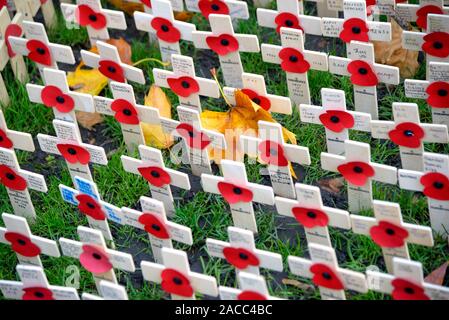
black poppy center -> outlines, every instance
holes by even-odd
[[[220,10],[220,6],[216,4],[212,4],[211,9],[215,11],[219,11]]]
[[[195,133],[192,131],[188,131],[188,134],[190,138],[194,138],[195,137]]]
[[[97,16],[94,14],[90,14],[89,16],[89,20],[93,22],[96,22],[97,20]]]
[[[362,168],[359,166],[355,166],[353,170],[355,173],[362,173],[363,172],[363,168]]]
[[[177,285],[181,285],[183,283],[182,279],[181,279],[178,277],[174,277],[173,279],[173,283]]]
[[[222,46],[227,46],[231,43],[228,42],[230,41],[226,39],[222,39],[220,42]]]
[[[360,27],[352,27],[352,32],[355,34],[360,34],[361,32],[361,31]]]
[[[44,297],[44,293],[40,292],[41,291],[36,291],[34,294],[35,297],[39,298],[43,298]]]
[[[338,117],[334,115],[335,116],[331,116],[330,119],[330,121],[333,123],[339,123],[340,121],[339,117]]]
[[[441,189],[445,186],[444,185],[442,182],[436,181],[438,182],[434,182],[433,185],[436,189]]]
[[[101,255],[97,253],[93,253],[92,255],[94,259],[99,260],[103,259],[102,258]]]
[[[307,216],[312,219],[315,219],[317,216],[315,212],[309,211],[308,213],[307,211]]]
[[[152,224],[152,226],[151,226],[153,230],[158,231],[162,230],[161,229],[160,226],[156,224]]]
[[[37,48],[37,50],[36,50],[38,54],[43,55],[47,52],[46,51],[44,48]]]
[[[242,194],[242,189],[238,187],[234,187],[233,190],[234,193],[238,195]]]
[[[439,41],[435,41],[433,44],[434,49],[442,49],[443,47],[443,43]]]
[[[289,58],[290,61],[294,63],[298,62],[298,57],[294,55],[291,55]]]
[[[412,137],[414,136],[414,132],[411,130],[405,130],[404,133],[405,136],[408,137]]]
[[[115,73],[116,72],[116,68],[112,66],[110,66],[107,68],[110,73]]]
[[[3,136],[0,136],[0,142],[3,142],[4,139]]]
[[[410,287],[407,287],[403,290],[408,294],[414,294],[415,292],[415,290],[414,289]]]
[[[328,280],[332,279],[332,278],[331,274],[327,272],[323,272],[322,275],[324,279]]]
[[[86,204],[88,208],[93,209],[95,209],[95,205],[93,203],[89,202],[86,203],[88,204]]]
[[[10,180],[14,180],[15,179],[15,175],[11,173],[7,173],[6,176],[7,179]]]
[[[168,32],[169,31],[169,27],[167,25],[163,25],[162,24],[161,29],[163,32]]]
[[[248,260],[249,256],[248,258],[248,255],[242,252],[240,253],[239,254],[239,258],[243,260]]]
[[[444,89],[439,89],[438,91],[438,95],[442,97],[444,97],[448,95],[448,90]]]
[[[260,98],[256,97],[257,98],[253,98],[252,101],[257,104],[260,105],[261,101]]]
[[[395,235],[395,231],[393,229],[389,228],[387,228],[386,231],[387,234],[391,236]]]
[[[154,170],[152,171],[151,172],[151,176],[155,178],[159,178],[160,177],[160,173]]]
[[[365,68],[359,68],[359,74],[364,75],[366,75],[368,72],[369,71]]]
[[[74,155],[78,154],[77,153],[75,149],[74,148],[70,148],[67,150],[69,154]]]
[[[186,89],[190,88],[190,84],[186,81],[185,80],[181,82],[182,87]]]
[[[57,95],[56,100],[59,104],[63,104],[65,101],[64,97],[60,96],[58,96]]]
[[[123,112],[123,114],[127,116],[131,116],[132,114],[131,110],[129,109],[124,109]]]
[[[17,242],[19,245],[24,246],[26,245],[26,241],[22,239],[18,239]]]
[[[285,24],[287,27],[292,27],[294,24],[295,23],[291,20],[287,20],[286,19]]]

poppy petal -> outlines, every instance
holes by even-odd
[[[206,42],[210,49],[212,50],[219,55],[222,56],[228,55],[228,54],[239,50],[239,43],[237,39],[233,36],[229,34],[222,34],[218,36],[209,36],[206,38]]]
[[[262,161],[266,163],[271,165],[282,166],[287,166],[289,162],[284,153],[284,150],[282,146],[276,142],[267,140],[260,143],[258,148]]]
[[[23,289],[24,293],[22,297],[22,300],[28,301],[35,300],[39,300],[43,301],[48,300],[54,300],[52,291],[46,288],[40,287],[28,287],[30,288],[25,288]]]
[[[104,273],[110,271],[113,267],[106,253],[101,249],[95,246],[85,244],[81,247],[83,251],[79,259],[82,266],[91,273],[98,274]]]
[[[340,133],[344,130],[353,128],[355,122],[353,116],[348,112],[340,110],[326,110],[326,112],[321,114],[319,118],[322,124],[328,129],[334,132]]]
[[[0,147],[3,148],[9,149],[13,148],[13,143],[8,137],[5,131],[1,129],[0,130]]]
[[[425,133],[423,129],[418,125],[414,123],[410,122],[405,122],[399,124],[392,130],[388,133],[390,139],[397,145],[406,147],[411,148],[419,148],[422,144],[421,140],[424,138]]]
[[[431,107],[438,108],[449,108],[449,83],[440,81],[439,81],[431,83],[426,89],[426,93],[428,94],[427,102]]]
[[[76,198],[79,203],[78,204],[78,208],[80,212],[96,220],[104,220],[106,219],[106,215],[103,210],[101,206],[94,198],[89,195],[85,194],[80,194],[76,196]]]
[[[12,58],[16,55],[11,46],[9,39],[10,36],[19,37],[23,34],[23,31],[21,27],[17,24],[12,23],[8,25],[5,31],[5,37],[4,35],[5,43],[6,43],[9,57]]]
[[[152,28],[156,31],[156,35],[159,39],[169,43],[178,43],[181,38],[181,32],[174,26],[170,20],[161,17],[157,17],[153,19],[152,18],[151,24]]]
[[[351,82],[355,85],[364,86],[375,86],[378,84],[378,80],[377,76],[372,69],[372,68],[367,62],[360,60],[354,60],[349,63],[347,67],[348,72],[351,74],[350,78]]]
[[[443,201],[449,201],[449,181],[448,177],[440,173],[436,172],[431,172],[425,174],[421,177],[420,182],[424,187],[423,192],[426,196],[432,199]]]
[[[38,256],[41,252],[40,248],[31,241],[31,239],[21,234],[13,232],[6,232],[4,236],[7,241],[11,243],[11,249],[15,252],[23,256],[28,257],[34,257]]]
[[[35,62],[43,65],[50,66],[52,65],[52,60],[51,53],[49,49],[46,44],[39,40],[33,39],[29,40],[28,39],[26,46],[29,51],[28,56],[28,58]]]
[[[375,172],[373,168],[368,164],[363,162],[359,162],[351,162],[344,164],[338,166],[337,169],[343,176],[348,182],[357,186],[363,186],[367,183],[368,179],[374,176]]]
[[[245,94],[255,103],[268,112],[271,107],[271,102],[267,97],[259,95],[254,91],[250,89],[242,89],[241,92]]]
[[[223,249],[223,253],[226,260],[235,267],[242,270],[247,268],[249,266],[259,266],[260,262],[258,257],[251,252],[243,248],[239,248],[227,247]]]
[[[278,14],[275,19],[275,22],[277,26],[276,28],[276,32],[279,33],[281,28],[284,27],[302,30],[303,31],[302,26],[301,28],[298,16],[288,12],[285,12]]]
[[[181,273],[173,269],[167,269],[163,270],[161,274],[162,281],[161,284],[162,289],[166,292],[184,297],[189,297],[193,296],[194,292],[192,287],[188,278]]]
[[[195,129],[192,125],[185,123],[181,123],[181,124],[177,126],[176,130],[186,142],[190,148],[200,149],[202,150],[206,148],[211,142],[207,135],[202,133]]]
[[[244,291],[237,295],[237,300],[267,300],[267,298],[263,295],[257,292],[251,291]]]
[[[160,239],[169,239],[170,237],[168,230],[165,224],[157,215],[150,213],[144,213],[139,217],[138,221],[145,226],[145,231],[146,231],[152,235]]]
[[[306,228],[324,227],[328,225],[329,219],[326,213],[320,210],[315,209],[311,209],[299,207],[292,208],[292,212],[296,220],[302,225]]]
[[[401,227],[386,221],[380,221],[378,225],[371,227],[370,231],[370,235],[374,242],[378,245],[384,248],[396,248],[404,246],[405,240],[408,236],[408,231]]]
[[[368,36],[369,29],[365,21],[359,18],[350,18],[343,23],[343,28],[339,35],[340,39],[347,43],[353,41],[369,42],[369,34]]]
[[[99,62],[99,66],[98,70],[105,76],[111,80],[119,82],[124,83],[126,79],[125,78],[124,72],[121,66],[117,63],[113,61],[109,60],[102,60]]]
[[[138,125],[140,122],[137,111],[133,105],[128,101],[124,99],[117,99],[112,102],[111,106],[111,110],[115,112],[114,118],[119,122],[119,123],[131,125]]]
[[[27,181],[16,173],[14,170],[5,165],[0,165],[0,183],[4,185],[6,187],[13,190],[20,191],[24,191],[27,187]]]
[[[392,296],[394,300],[431,300],[425,293],[425,289],[405,279],[397,278],[391,282],[393,287]]]
[[[208,19],[210,14],[220,14],[229,15],[230,11],[228,7],[225,2],[218,0],[201,0],[198,2],[198,6],[200,10],[202,15],[207,19]]]
[[[428,34],[423,37],[424,42],[422,46],[422,50],[428,54],[435,57],[441,58],[445,58],[449,56],[449,33],[445,32],[434,32],[429,34]]]
[[[87,149],[84,148],[80,146],[71,144],[57,144],[57,148],[66,161],[72,164],[81,163],[79,164],[85,165],[89,163],[90,161],[90,154]]]
[[[252,201],[253,197],[253,195],[252,191],[248,189],[231,183],[223,182],[219,182],[218,185],[218,190],[228,203],[233,204],[241,202],[247,203]]]
[[[309,62],[304,59],[304,55],[299,51],[293,48],[283,48],[279,53],[279,57],[281,60],[281,67],[284,71],[294,73],[303,73],[307,72],[310,68]]]
[[[173,92],[179,96],[186,98],[193,94],[198,93],[200,89],[198,82],[193,78],[191,77],[185,76],[181,76],[183,77],[175,78],[168,78],[167,81],[169,86]]]
[[[317,286],[322,287],[329,289],[336,290],[343,290],[344,288],[343,283],[334,271],[328,266],[324,264],[318,263],[314,263],[310,268],[310,272],[314,274],[312,278],[313,283]]]

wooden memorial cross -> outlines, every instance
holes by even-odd
[[[17,265],[16,269],[21,281],[0,280],[0,290],[6,299],[25,300],[79,300],[79,296],[76,289],[68,287],[50,285],[48,281],[43,268],[38,266],[21,265]]]
[[[415,22],[420,29],[427,30],[428,22],[427,18],[429,14],[449,14],[449,7],[444,7],[444,0],[419,0],[418,4],[404,3],[396,3],[395,13],[402,21],[409,22]]]
[[[253,206],[253,202],[261,203],[269,205],[274,205],[274,199],[273,188],[266,186],[248,182],[244,163],[228,160],[221,160],[221,168],[223,177],[206,174],[201,174],[201,183],[204,191],[216,194],[221,194],[230,205],[233,221],[233,225],[239,228],[251,230],[254,234],[258,232]]]
[[[304,184],[296,183],[295,187],[296,191],[297,200],[290,199],[279,197],[275,198],[277,212],[281,215],[289,217],[295,218],[297,222],[303,226],[305,231],[308,243],[316,243],[329,246],[332,246],[331,240],[329,234],[328,228],[329,226],[347,230],[351,229],[350,215],[347,211],[324,206],[322,201],[320,189],[317,187]]]
[[[337,75],[350,76],[350,80],[354,87],[354,98],[355,110],[361,112],[369,113],[374,120],[378,120],[378,108],[377,87],[378,83],[393,84],[398,85],[400,80],[398,67],[389,66],[375,63],[374,45],[369,43],[353,41],[347,45],[348,58],[329,56],[329,72]]]
[[[57,20],[57,15],[54,6],[53,1],[45,0],[13,0],[15,8],[18,13],[23,14],[25,20],[33,21],[33,17],[35,17],[40,8],[47,28],[52,28],[56,26]]]
[[[99,292],[101,296],[93,295],[95,294],[83,293],[82,296],[82,300],[128,300],[128,296],[126,290],[126,288],[120,285],[116,284],[110,282],[102,279],[99,283]]]
[[[249,19],[249,15],[248,6],[245,1],[231,0],[186,0],[186,7],[188,11],[193,12],[200,12],[207,20],[210,14],[222,14],[229,15],[233,19],[241,19],[245,20]]]
[[[285,143],[282,131],[282,126],[277,123],[262,121],[258,121],[258,137],[247,136],[241,135],[240,140],[243,151],[251,157],[258,157],[263,163],[267,164],[267,167],[275,195],[290,198],[295,198],[295,193],[293,180],[290,169],[291,161],[303,165],[310,165],[311,162],[308,148],[296,145]]]
[[[162,87],[171,89],[179,98],[179,102],[182,106],[189,107],[198,111],[201,112],[201,107],[200,96],[219,98],[220,94],[219,87],[215,81],[211,79],[202,78],[195,75],[195,68],[193,60],[191,57],[174,54],[171,57],[171,62],[173,71],[155,68],[153,68],[153,72],[155,84]]]
[[[304,35],[302,30],[282,27],[280,30],[281,46],[270,44],[262,44],[261,47],[263,61],[268,63],[279,64],[286,75],[288,89],[291,100],[298,106],[302,103],[311,104],[311,100],[309,88],[308,75],[308,69],[323,71],[328,71],[328,58],[327,53],[307,50],[304,49]]]
[[[100,0],[76,0],[76,4],[61,3],[61,10],[66,21],[72,23],[76,23],[81,26],[86,27],[92,48],[98,40],[105,41],[110,40],[108,29],[126,30],[127,26],[124,13],[122,11],[103,9]]]
[[[366,271],[369,289],[378,292],[391,295],[394,300],[449,300],[449,288],[442,286],[426,282],[423,275],[423,270],[422,263],[405,259],[394,257],[392,262],[393,266],[393,275],[382,273],[378,271],[370,270]]]
[[[258,37],[256,35],[242,34],[235,34],[230,15],[210,14],[209,21],[212,32],[198,31],[194,31],[192,34],[194,44],[197,49],[208,49],[214,51],[219,57],[220,64],[224,79],[226,85],[232,87],[239,88],[243,87],[242,76],[244,69],[241,61],[240,52],[260,52]]]
[[[384,121],[374,120],[371,122],[372,138],[389,139],[394,143],[399,146],[402,166],[403,169],[423,171],[423,163],[422,158],[424,150],[424,142],[429,143],[449,143],[448,127],[445,125],[420,123],[418,104],[412,103],[408,103],[394,102],[392,108],[394,121]]]
[[[171,217],[175,215],[175,210],[174,201],[171,189],[171,185],[186,190],[190,190],[191,187],[188,175],[184,173],[165,167],[161,151],[158,149],[142,145],[141,144],[138,148],[141,160],[123,155],[121,157],[122,164],[125,171],[142,176],[149,184],[152,198],[160,201],[163,203],[168,216]]]
[[[321,165],[323,169],[334,172],[338,172],[344,177],[348,184],[348,193],[349,211],[352,213],[372,208],[372,181],[377,181],[390,184],[397,184],[397,169],[394,167],[371,162],[370,144],[368,144],[349,140],[345,140],[345,156],[336,155],[328,153],[321,153]]]
[[[354,233],[370,236],[373,241],[382,248],[383,256],[388,272],[393,273],[392,257],[399,257],[410,260],[408,248],[409,243],[431,247],[434,245],[431,227],[421,226],[403,222],[400,205],[396,203],[374,200],[373,203],[374,218],[365,216],[351,214],[352,228]]]
[[[173,248],[172,240],[188,245],[193,245],[193,240],[192,233],[190,228],[170,221],[167,219],[163,203],[154,199],[142,196],[140,199],[140,203],[142,208],[141,212],[130,208],[122,207],[122,212],[124,224],[138,228],[147,232],[150,240],[153,256],[156,263],[163,263],[161,248]]]
[[[34,152],[35,150],[34,142],[31,134],[12,130],[8,129],[6,121],[3,113],[0,108],[0,148],[20,150],[31,152]]]
[[[163,264],[159,264],[145,261],[141,261],[141,267],[144,279],[151,282],[161,284],[163,290],[171,295],[172,300],[195,300],[195,294],[198,293],[214,297],[218,296],[218,292],[216,279],[213,277],[193,272],[190,269],[188,258],[186,252],[169,248],[162,248],[162,256]]]
[[[15,10],[23,15],[24,20],[31,21],[33,21],[34,16],[38,13],[39,10],[41,5],[40,0],[7,0],[7,7],[9,7]]]
[[[244,272],[239,272],[237,276],[238,282],[240,289],[231,288],[229,287],[219,286],[220,299],[223,300],[282,300],[276,297],[270,296],[266,282],[265,278],[262,276]]]
[[[229,242],[221,241],[209,238],[206,239],[206,244],[209,255],[224,259],[236,268],[236,273],[246,272],[259,275],[260,271],[259,267],[280,272],[283,270],[282,256],[279,254],[267,251],[257,249],[255,245],[254,235],[252,231],[233,227],[228,227],[228,232]]]
[[[322,107],[313,105],[303,104],[299,106],[301,122],[317,124],[321,124],[325,127],[327,148],[327,152],[339,155],[343,155],[345,151],[344,145],[344,141],[349,139],[349,129],[367,132],[371,132],[371,115],[367,113],[347,110],[346,105],[345,92],[341,90],[322,88],[321,91]]]
[[[322,300],[346,300],[345,290],[350,290],[362,293],[366,293],[368,290],[365,274],[361,273],[339,267],[335,251],[332,247],[325,246],[314,243],[308,243],[310,260],[304,258],[289,256],[288,261],[290,272],[301,277],[312,279],[314,285],[318,286]]]

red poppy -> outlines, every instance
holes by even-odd
[[[161,276],[162,279],[161,286],[164,291],[168,293],[173,294],[184,297],[192,297],[194,293],[193,289],[188,278],[181,273],[173,269],[166,268],[166,269],[162,271]]]
[[[166,171],[159,167],[153,166],[149,166],[151,167],[142,167],[138,168],[139,173],[141,174],[143,178],[147,180],[150,184],[156,187],[162,187],[171,183],[171,177]]]
[[[431,83],[428,87],[427,86],[426,92],[428,95],[427,102],[431,107],[438,108],[449,108],[449,83],[440,81],[439,81]]]
[[[21,37],[21,36],[23,32],[22,28],[17,24],[14,24],[12,23],[8,25],[5,31],[5,42],[7,46],[8,54],[10,58],[14,57],[16,55],[14,51],[13,51],[9,41],[9,36]]]
[[[267,300],[267,298],[263,295],[257,292],[251,291],[244,291],[237,295],[237,300]]]
[[[354,125],[355,122],[353,116],[348,112],[341,110],[326,110],[326,112],[321,114],[319,118],[322,124],[328,129],[332,131],[337,133],[341,132],[346,129],[351,129]]]
[[[321,263],[314,263],[310,268],[310,272],[314,273],[312,280],[315,285],[321,287],[334,290],[343,290],[345,286],[333,269],[326,265]]]
[[[162,239],[169,239],[170,237],[168,230],[164,222],[156,215],[152,213],[144,213],[139,217],[138,221],[145,226],[145,231],[146,231],[157,238]]]
[[[7,8],[8,1],[6,0],[0,0],[0,9],[2,9],[5,5]]]
[[[420,182],[424,187],[423,193],[428,197],[432,199],[443,201],[449,201],[449,181],[448,177],[440,173],[434,172],[424,174],[421,178]]]
[[[105,28],[107,24],[107,20],[105,15],[100,12],[96,12],[88,5],[83,4],[77,6],[75,13],[75,17],[78,24],[84,27],[86,26],[90,26],[94,29],[99,30]]]
[[[320,210],[315,209],[311,209],[299,207],[292,208],[292,212],[297,221],[301,224],[306,228],[324,227],[328,225],[329,219],[326,213]]]
[[[288,166],[288,160],[284,154],[283,146],[273,141],[267,140],[259,144],[258,148],[262,161],[268,164],[279,166]]]
[[[190,148],[200,149],[202,150],[206,148],[211,142],[207,135],[195,129],[192,125],[185,123],[181,123],[181,124],[177,126],[176,130],[184,139],[187,143]]]
[[[3,148],[9,149],[13,148],[13,143],[8,137],[5,131],[1,129],[0,130],[0,147]]]
[[[348,71],[351,75],[350,79],[353,84],[361,86],[375,86],[378,84],[378,80],[377,76],[374,72],[371,67],[367,62],[360,60],[354,60],[349,63],[347,67]]]
[[[46,85],[41,92],[41,99],[43,103],[46,107],[52,108],[52,107],[56,108],[59,112],[63,113],[67,113],[72,111],[75,107],[75,103],[72,97],[62,92],[60,88],[50,85]]]
[[[119,123],[133,125],[138,125],[140,122],[137,111],[133,105],[128,101],[124,99],[117,99],[112,102],[111,106],[111,110],[115,112],[114,118],[119,122]]]
[[[72,144],[57,144],[57,148],[66,161],[72,164],[80,163],[81,164],[85,165],[89,163],[90,161],[90,153],[84,148],[80,146]]]
[[[193,94],[198,93],[200,89],[198,82],[193,78],[191,77],[186,76],[182,76],[178,78],[168,78],[167,81],[169,86],[173,92],[179,96],[186,98]]]
[[[98,70],[105,76],[111,80],[112,80],[123,83],[126,81],[123,69],[119,64],[113,61],[109,60],[103,60],[99,62],[99,66]]]
[[[49,49],[46,44],[39,40],[33,39],[29,40],[28,39],[26,46],[29,51],[28,56],[28,58],[35,62],[43,65],[50,66],[52,65],[52,60],[51,53]]]
[[[252,191],[248,189],[231,183],[223,182],[219,182],[218,185],[218,190],[228,203],[233,204],[241,202],[248,203],[246,202],[251,202],[253,198],[253,194]]]
[[[152,5],[151,0],[140,0],[141,3],[150,8],[152,8]]]
[[[300,24],[299,20],[297,16],[291,13],[287,12],[283,12],[283,13],[278,14],[275,19],[275,22],[277,26],[276,31],[278,33],[280,33],[280,29],[283,27],[291,28],[296,29],[303,30]]]
[[[239,43],[237,39],[232,35],[228,34],[222,34],[218,36],[209,36],[206,38],[206,42],[210,49],[212,50],[219,55],[222,56],[228,55],[228,54],[239,50]]]
[[[409,235],[407,230],[401,227],[387,221],[380,221],[378,225],[370,228],[370,233],[371,237],[376,244],[384,248],[396,248],[404,246],[405,240]]]
[[[153,19],[152,18],[151,24],[152,28],[156,31],[156,34],[159,39],[169,43],[174,43],[179,42],[179,41],[181,37],[181,32],[174,26],[170,20],[161,17],[157,17]]]
[[[212,14],[220,14],[229,15],[230,11],[226,3],[220,0],[201,0],[198,2],[198,6],[203,16],[207,19],[208,19],[209,15]]]
[[[83,251],[79,259],[82,266],[91,273],[98,274],[104,273],[110,271],[113,267],[106,253],[100,248],[96,246],[92,245],[85,244],[81,247]]]
[[[18,191],[23,191],[27,188],[27,184],[26,180],[17,174],[14,170],[9,167],[5,165],[0,165],[0,183],[4,185],[6,187],[13,190]]]
[[[356,41],[369,42],[369,34],[368,36],[369,29],[365,21],[359,18],[350,18],[343,23],[343,28],[339,35],[340,39],[347,43],[351,42],[352,40]]]
[[[34,257],[38,256],[41,252],[40,248],[31,241],[31,239],[21,234],[13,232],[6,232],[4,236],[7,241],[10,242],[12,250],[17,253],[23,256],[28,257]]]
[[[427,29],[427,20],[428,14],[444,14],[443,9],[435,5],[426,5],[417,10],[416,14],[417,18],[416,22],[417,26],[423,29]]]
[[[388,132],[389,138],[397,145],[406,147],[411,148],[416,148],[420,147],[422,143],[421,141],[425,134],[423,129],[418,125],[414,123],[410,122],[406,122],[398,124],[393,130]]]
[[[260,262],[258,257],[251,252],[243,248],[239,248],[227,247],[222,250],[225,258],[228,262],[237,268],[242,270],[247,268],[249,266],[259,266]]]
[[[413,283],[405,279],[399,278],[395,278],[391,283],[393,287],[392,296],[394,300],[431,300],[425,293],[425,289],[420,286]]]
[[[271,107],[271,102],[267,97],[263,96],[260,95],[256,92],[250,89],[242,89],[241,92],[245,94],[255,103],[264,109],[268,111]]]
[[[279,53],[279,57],[281,60],[281,67],[284,71],[288,72],[297,73],[303,73],[307,72],[310,68],[309,62],[304,59],[304,55],[299,51],[293,48],[283,48]]]
[[[345,164],[339,165],[337,168],[340,173],[349,182],[357,186],[362,186],[366,184],[367,180],[375,175],[375,171],[369,164],[362,162],[355,161],[353,162],[349,162]]]
[[[89,195],[85,194],[80,194],[75,197],[79,201],[78,205],[78,209],[84,214],[96,220],[104,220],[106,219],[106,215],[103,210],[101,206],[94,198]]]
[[[24,294],[22,297],[22,300],[39,300],[43,301],[46,300],[54,300],[52,291],[46,288],[40,287],[33,287],[29,288],[23,288]]]
[[[422,50],[428,54],[432,56],[441,58],[445,58],[449,56],[449,33],[443,32],[434,32],[429,34],[428,34],[423,37],[424,42],[422,45]]]

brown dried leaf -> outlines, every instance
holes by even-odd
[[[103,122],[104,120],[103,116],[101,114],[97,113],[92,113],[80,111],[79,110],[76,114],[77,120],[79,124],[80,125],[84,128],[90,130],[92,130],[95,125]]]
[[[187,22],[191,20],[193,16],[193,12],[183,11],[181,12],[175,12],[174,15],[176,20]]]
[[[126,1],[127,0],[108,0],[109,4],[110,3],[117,8],[131,16],[132,16],[135,11],[144,11],[144,6],[142,3]]]
[[[306,290],[306,291],[310,290],[314,290],[315,288],[311,285],[301,282],[297,280],[285,278],[281,280],[284,285],[289,285],[293,286],[302,290]]]
[[[342,177],[337,177],[339,178],[327,179],[323,179],[319,181],[318,180],[318,185],[324,189],[332,193],[339,193],[344,186],[344,178]]]
[[[430,283],[437,285],[443,285],[443,282],[447,271],[448,265],[449,267],[449,262],[445,262],[445,263],[433,271],[426,277],[425,278],[425,282]]]
[[[117,47],[120,57],[122,62],[128,64],[132,65],[132,61],[131,59],[132,53],[131,46],[121,37],[118,39],[110,39],[106,42]]]

